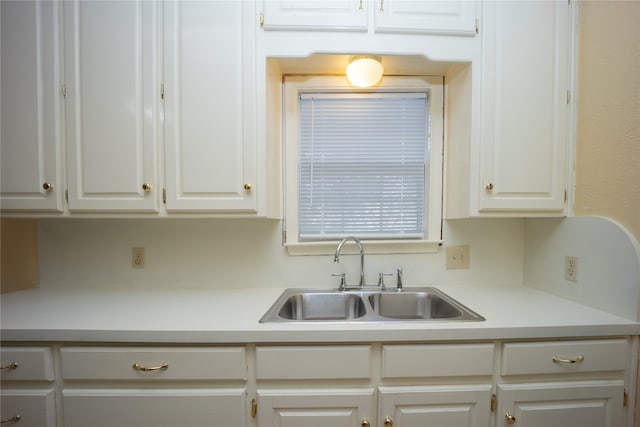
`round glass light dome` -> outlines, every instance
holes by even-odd
[[[347,78],[352,85],[360,87],[369,87],[376,84],[381,78],[384,72],[380,56],[355,56],[349,58],[349,64],[346,71]]]

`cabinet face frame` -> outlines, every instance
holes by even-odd
[[[45,1],[24,2],[0,2],[0,13],[2,36],[2,91],[1,104],[2,140],[0,204],[3,212],[38,211],[62,212],[65,183],[63,175],[62,147],[61,60],[61,3]]]

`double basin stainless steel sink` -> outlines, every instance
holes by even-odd
[[[284,322],[361,322],[408,321],[481,321],[485,319],[436,288],[432,287],[416,287],[412,288],[382,290],[377,289],[349,290],[344,291],[328,289],[287,289],[276,301],[260,320],[261,323]]]

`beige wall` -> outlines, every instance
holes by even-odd
[[[37,224],[35,220],[23,219],[0,219],[0,289],[1,293],[37,287],[39,282],[38,267],[37,238]]]
[[[640,1],[596,1],[586,0],[579,3],[578,93],[575,214],[580,215],[598,215],[610,217],[625,226],[640,242]]]

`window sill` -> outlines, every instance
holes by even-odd
[[[397,241],[371,240],[362,242],[366,254],[399,254],[422,253],[436,253],[441,245],[442,241],[418,240]],[[334,255],[338,241],[322,241],[324,242],[285,243],[289,256]],[[352,244],[347,244],[344,249],[344,253],[356,253],[356,246]]]

